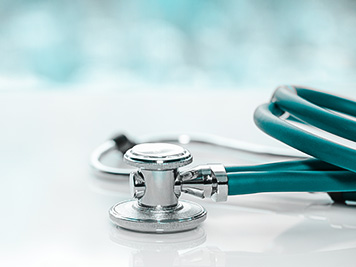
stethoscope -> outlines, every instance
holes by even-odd
[[[202,198],[210,198],[217,202],[226,201],[228,196],[266,192],[327,192],[335,202],[356,201],[356,150],[338,139],[356,141],[356,102],[330,94],[310,89],[292,86],[283,86],[276,89],[269,103],[259,106],[254,113],[254,119],[257,126],[266,133],[310,156],[303,158],[303,154],[258,146],[208,135],[192,136],[183,135],[175,137],[154,138],[139,144],[130,140],[125,135],[120,135],[106,142],[94,151],[91,158],[91,165],[99,174],[118,178],[130,174],[130,186],[133,198],[115,205],[109,210],[110,219],[116,225],[133,231],[160,233],[185,231],[195,228],[206,219],[207,211],[200,205],[193,202],[179,199],[182,192]],[[204,143],[257,153],[302,158],[297,160],[247,166],[225,166],[221,164],[202,165],[189,169],[182,167],[191,163],[193,158],[190,152],[182,146],[161,142],[176,141],[181,143],[196,142]],[[121,151],[125,163],[136,168],[132,170],[110,167],[102,164],[102,157],[114,150]],[[323,131],[336,137],[331,139],[324,136]],[[313,128],[320,129],[318,133],[313,132]]]

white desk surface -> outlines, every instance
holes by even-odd
[[[94,178],[88,165],[88,159],[92,149],[117,132],[124,132],[133,137],[143,134],[165,132],[206,132],[256,143],[282,147],[280,143],[267,136],[254,126],[252,116],[255,107],[270,98],[269,92],[242,92],[175,93],[142,93],[92,94],[76,92],[43,92],[31,94],[2,94],[0,98],[1,145],[0,158],[1,173],[0,184],[0,266],[264,266],[356,266],[356,208],[333,205],[325,194],[292,193],[288,194],[262,194],[230,197],[227,203],[216,203],[187,196],[182,197],[201,203],[208,211],[208,217],[201,227],[189,232],[163,235],[141,234],[115,228],[108,220],[108,210],[114,203],[130,198],[127,181],[115,182]],[[198,162],[248,163],[272,160],[264,157],[252,157],[243,153],[237,154],[221,149],[213,150],[205,147],[190,147]]]

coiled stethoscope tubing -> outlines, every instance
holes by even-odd
[[[356,104],[354,101],[318,91],[300,87],[290,86],[280,86],[275,92],[270,103],[259,106],[255,111],[254,118],[256,125],[267,134],[299,150],[316,158],[307,161],[313,162],[312,168],[308,167],[297,170],[295,165],[293,171],[289,170],[285,177],[288,177],[287,182],[291,185],[295,176],[301,174],[301,179],[295,185],[295,191],[300,187],[304,187],[303,183],[310,183],[312,187],[316,184],[320,184],[320,191],[339,192],[330,194],[335,201],[356,200],[356,193],[350,191],[355,190],[356,178],[356,150],[352,148],[304,130],[288,122],[284,119],[286,114],[290,116],[294,120],[313,126],[322,130],[351,141],[356,141]],[[347,117],[341,114],[351,116]],[[278,169],[283,171],[283,168]]]

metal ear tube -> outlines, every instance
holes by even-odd
[[[161,143],[149,143],[145,144],[136,145],[125,153],[124,157],[125,163],[140,168],[130,174],[130,186],[133,199],[118,203],[110,209],[110,218],[113,223],[121,227],[131,230],[143,232],[153,232],[157,233],[185,231],[195,228],[206,219],[207,213],[205,209],[200,205],[196,203],[179,199],[182,192],[190,194],[202,198],[209,197],[216,201],[226,201],[228,193],[227,175],[224,166],[219,164],[199,166],[190,170],[180,172],[179,168],[191,163],[193,158],[188,150],[176,145]]]

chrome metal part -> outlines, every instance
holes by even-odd
[[[153,208],[140,205],[136,200],[129,200],[117,204],[112,207],[109,212],[111,221],[115,224],[123,228],[135,231],[144,232],[164,233],[185,231],[196,228],[200,224],[206,219],[207,212],[203,207],[196,203],[180,200],[178,205],[169,208],[157,207]]]
[[[127,151],[124,156],[124,161],[128,164],[140,168],[147,170],[173,170],[191,163],[193,159],[189,151],[180,146],[171,144],[163,143],[145,143],[137,145],[133,148]]]
[[[144,178],[145,184],[145,191],[142,197],[138,199],[139,204],[144,206],[153,207],[159,206],[163,207],[167,207],[174,206],[178,204],[178,199],[179,195],[177,196],[174,191],[175,182],[177,175],[177,171],[175,170],[154,171],[150,170],[141,170]]]
[[[179,179],[175,182],[179,184],[182,192],[186,193],[202,198],[211,198],[217,202],[226,201],[228,196],[228,179],[227,174],[223,165],[221,164],[213,164],[209,165],[204,165],[196,167],[190,170],[184,172],[179,175]]]
[[[170,144],[159,143],[155,144],[150,143],[137,145],[133,148],[127,151],[124,156],[125,162],[141,169],[131,174],[130,182],[133,190],[133,197],[137,198],[140,205],[152,207],[159,206],[167,207],[177,205],[180,192],[175,193],[175,181],[178,175],[177,172],[178,167],[184,166],[192,162],[192,157],[189,151],[179,146]]]
[[[144,177],[141,171],[139,170],[136,171],[131,173],[130,176],[129,180],[130,182],[130,188],[132,198],[141,199],[145,192],[145,182]]]
[[[200,223],[206,219],[207,213],[203,207],[195,203],[184,201],[178,201],[181,192],[176,188],[176,180],[178,176],[178,168],[192,162],[192,157],[189,151],[176,145],[159,143],[160,144],[140,144],[127,151],[124,157],[125,161],[129,164],[141,168],[130,175],[130,180],[133,196],[136,200],[130,200],[119,203],[113,206],[110,211],[110,218],[113,223],[121,227],[135,231],[160,233],[185,231],[197,227]]]

